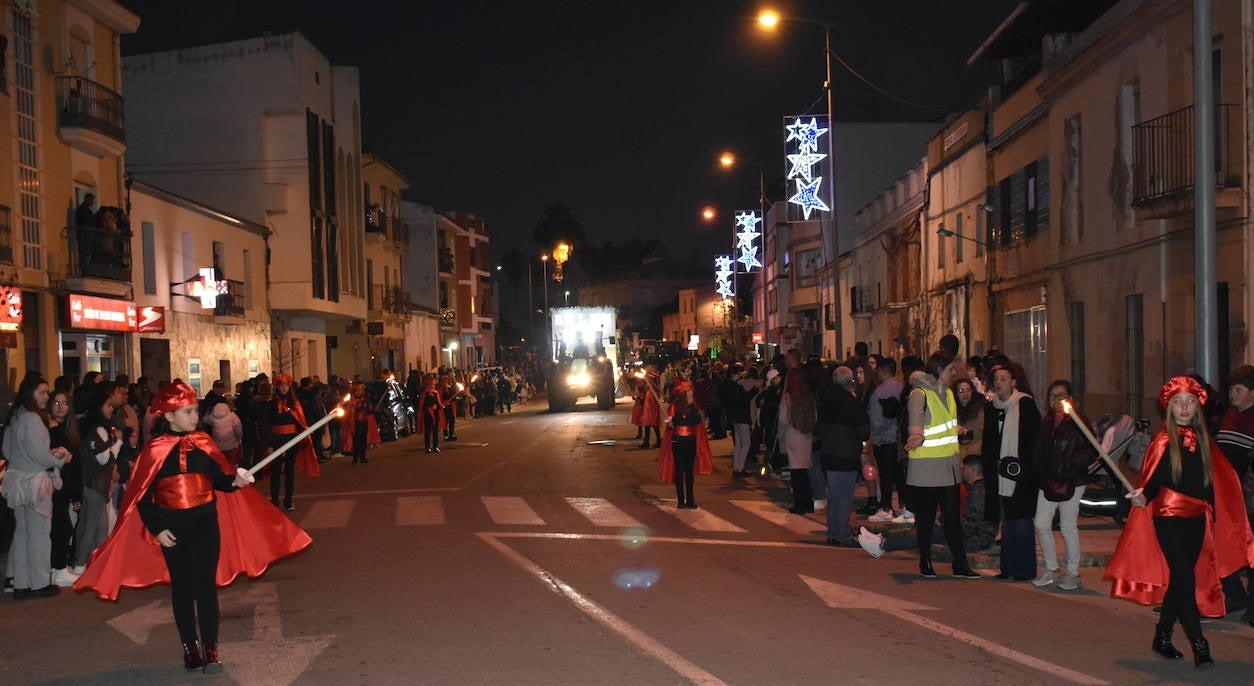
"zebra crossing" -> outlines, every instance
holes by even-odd
[[[742,535],[768,528],[808,538],[823,533],[823,519],[791,514],[777,504],[763,500],[708,501],[699,509],[678,509],[674,499],[657,498],[645,500],[627,497],[618,505],[607,498],[595,497],[534,498],[511,496],[477,496],[445,493],[437,495],[412,495],[391,493],[394,524],[399,527],[430,527],[445,526],[455,519],[465,519],[467,506],[482,513],[471,515],[491,521],[491,525],[509,527],[565,527],[580,525],[598,530],[659,529],[668,521],[683,529],[700,534]],[[311,531],[349,528],[360,497],[329,495],[314,499],[297,521],[304,528]]]

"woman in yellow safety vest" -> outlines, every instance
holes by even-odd
[[[952,357],[946,351],[937,351],[928,358],[923,369],[911,375],[909,382],[913,388],[908,399],[909,437],[904,445],[908,453],[907,482],[913,493],[917,526],[917,541],[920,557],[920,574],[925,578],[936,578],[931,562],[932,533],[938,505],[942,513],[944,535],[953,557],[953,575],[960,578],[980,578],[969,567],[963,543],[959,506],[961,477],[956,402],[950,387],[955,377]]]

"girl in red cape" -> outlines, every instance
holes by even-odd
[[[665,433],[660,441],[659,476],[664,483],[674,482],[676,490],[679,508],[697,509],[694,499],[694,474],[707,475],[712,473],[712,458],[701,412],[693,402],[693,385],[685,380],[675,384],[673,391],[674,400],[668,408]]]
[[[1184,655],[1170,643],[1175,623],[1179,621],[1191,644],[1196,667],[1205,668],[1213,665],[1208,643],[1201,631],[1200,616],[1219,617],[1225,615],[1225,602],[1219,579],[1254,564],[1254,543],[1237,474],[1208,432],[1202,410],[1209,395],[1203,386],[1188,376],[1172,377],[1159,392],[1159,404],[1166,412],[1165,428],[1155,436],[1147,452],[1135,492],[1128,494],[1134,506],[1104,576],[1113,581],[1112,595],[1144,604],[1163,604],[1151,650],[1168,659],[1179,660]]]
[[[366,450],[382,443],[373,405],[365,395],[365,383],[354,383],[351,389],[351,398],[347,404],[341,432],[343,445],[341,452],[352,455],[352,464],[367,464]]]
[[[258,407],[264,445],[263,459],[309,426],[301,405],[295,395],[291,375],[277,371],[273,377],[273,396]],[[283,497],[283,508],[288,511],[294,511],[293,499],[296,466],[299,465],[308,477],[318,477],[321,472],[311,437],[306,437],[291,450],[270,464],[268,468],[272,504],[279,507],[280,479],[282,475]]]
[[[638,381],[638,386],[643,386],[643,399],[639,416],[639,425],[643,431],[643,440],[639,447],[643,449],[649,449],[650,430],[655,438],[655,445],[661,448],[665,445],[659,433],[659,427],[661,411],[659,399],[653,390],[655,388],[654,384],[659,380],[659,375],[650,367],[646,375],[646,379]],[[633,419],[635,416],[635,411],[633,407]]]
[[[102,600],[117,600],[120,588],[142,588],[163,582],[171,583],[173,614],[181,638],[185,668],[213,673],[223,671],[218,652],[219,616],[217,586],[226,586],[242,573],[257,578],[275,561],[306,548],[313,540],[253,489],[245,488],[255,480],[246,470],[233,468],[208,434],[195,430],[200,418],[196,391],[180,381],[163,386],[154,396],[149,411],[158,417],[159,434],[144,447],[134,467],[114,531],[92,556],[87,567],[74,586],[76,590],[93,589]]]
[[[428,454],[440,452],[439,445],[439,437],[446,428],[446,419],[444,410],[445,404],[436,385],[436,376],[429,375],[425,378],[423,389],[416,402],[419,426],[424,436],[425,449]]]

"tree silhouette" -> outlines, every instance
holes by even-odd
[[[562,203],[555,203],[544,208],[542,217],[533,228],[533,238],[536,244],[545,252],[552,251],[555,245],[563,240],[575,248],[582,246],[586,239],[584,227],[573,215],[569,207]]]
[[[517,247],[513,247],[502,256],[500,262],[502,270],[508,281],[514,288],[518,287],[523,274],[527,267],[527,258]]]

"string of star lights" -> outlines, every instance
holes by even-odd
[[[744,266],[744,272],[749,273],[756,267],[761,269],[762,265],[758,258],[758,238],[763,234],[755,228],[762,220],[758,211],[754,210],[738,211],[735,215],[737,245],[736,250],[740,252],[735,261]]]
[[[823,177],[815,174],[815,168],[827,155],[818,152],[820,137],[828,133],[830,129],[819,125],[817,116],[811,116],[808,122],[797,116],[791,124],[786,124],[787,136],[785,141],[786,151],[786,158],[790,165],[786,179],[796,181],[796,193],[789,198],[787,202],[800,206],[805,220],[809,220],[813,211],[818,210],[825,212],[831,211],[829,206],[820,195]]]
[[[715,258],[715,276],[716,292],[725,299],[733,297],[734,293],[731,282],[731,278],[733,273],[732,267],[733,261],[731,257],[726,255],[722,255]]]

